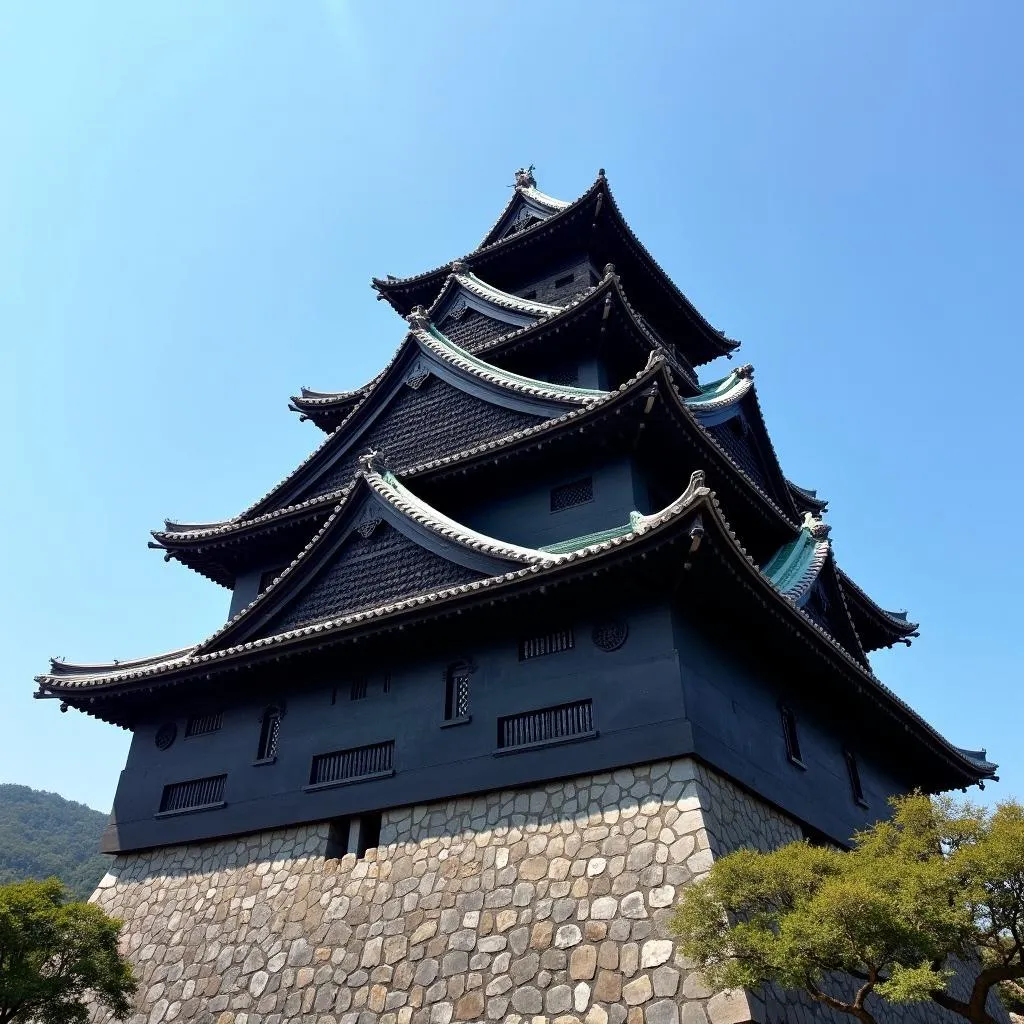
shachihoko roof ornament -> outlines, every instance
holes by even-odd
[[[535,188],[537,183],[534,174],[535,165],[531,164],[526,168],[519,168],[515,173],[515,187],[522,187]]]

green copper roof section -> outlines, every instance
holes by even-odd
[[[699,386],[699,394],[685,400],[686,405],[697,408],[726,405],[739,398],[749,390],[752,382],[752,367],[748,364],[738,368],[722,379]]]
[[[564,554],[625,536],[634,531],[643,519],[642,514],[634,510],[630,515],[630,523],[608,529],[579,536],[549,545],[541,546],[539,550],[553,554]]]
[[[439,331],[432,323],[428,323],[426,328],[432,337],[441,345],[450,351],[452,355],[491,376],[502,379],[514,385],[520,385],[539,390],[548,390],[583,399],[598,399],[608,396],[610,392],[600,390],[558,385],[506,371],[474,356],[454,343]]]
[[[827,537],[830,528],[820,520],[808,514],[799,535],[792,541],[783,546],[761,571],[783,595],[798,603],[807,595],[825,563],[831,549]]]
[[[808,568],[814,556],[816,544],[814,539],[807,530],[802,530],[797,538],[783,546],[764,568],[763,573],[779,590],[785,593],[797,584]]]

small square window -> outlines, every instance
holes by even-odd
[[[575,273],[571,273],[558,278],[554,282],[554,289],[560,289],[569,285],[575,280]]]

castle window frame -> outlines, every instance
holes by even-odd
[[[557,290],[568,286],[574,282],[575,278],[575,272],[571,272],[554,280],[553,288]]]
[[[209,734],[220,730],[223,725],[223,715],[221,711],[207,713],[189,716],[186,721],[185,738],[191,738]]]
[[[276,762],[280,741],[281,722],[284,715],[283,706],[275,704],[267,706],[260,718],[260,734],[258,742],[257,755],[253,765],[263,765],[272,764]]]
[[[575,649],[575,637],[573,628],[569,626],[562,627],[542,633],[521,637],[518,646],[518,660],[522,662]]]
[[[218,809],[227,805],[224,796],[227,774],[223,773],[217,775],[167,784],[163,787],[158,812],[153,816],[157,819]]]
[[[442,724],[442,728],[466,724],[472,720],[471,707],[471,679],[476,667],[470,659],[461,659],[448,664],[444,672],[444,718]]]
[[[850,786],[851,795],[858,806],[865,808],[869,806],[864,794],[857,757],[854,752],[849,749],[844,749],[843,756]]]
[[[785,705],[781,705],[779,711],[787,757],[790,763],[806,771],[807,766],[802,759],[796,717],[792,709]]]

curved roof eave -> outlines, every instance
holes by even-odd
[[[538,237],[542,231],[550,231],[570,218],[592,199],[598,199],[603,210],[605,195],[622,237],[639,261],[647,265],[652,277],[661,282],[662,289],[672,302],[676,303],[699,330],[708,346],[706,357],[696,361],[698,365],[722,355],[729,355],[737,349],[740,343],[713,327],[671,279],[639,239],[622,215],[602,169],[595,181],[585,193],[550,217],[513,235],[498,239],[463,256],[460,261],[469,267],[492,256],[504,247],[509,249]],[[417,286],[428,287],[434,279],[440,286],[440,277],[452,264],[448,263],[422,273],[403,278],[396,277],[374,278],[371,283],[379,297],[386,299],[400,314],[405,315],[412,303],[396,302],[395,292]]]
[[[631,520],[632,531],[615,539],[559,554],[514,545],[482,535],[449,519],[373,469],[370,459],[318,533],[272,583],[249,604],[210,637],[195,646],[176,652],[174,657],[163,655],[122,666],[115,661],[104,667],[108,675],[63,676],[64,687],[74,689],[125,682],[230,656],[244,649],[258,648],[349,623],[379,617],[383,614],[436,601],[439,597],[468,592],[525,576],[538,571],[548,571],[628,543],[659,528],[707,500],[710,494],[699,471],[694,473],[686,490],[661,512]],[[310,561],[338,518],[355,497],[359,480],[401,514],[444,537],[480,552],[491,553],[522,565],[518,570],[430,594],[403,599],[394,604],[341,616],[322,622],[308,624],[275,636],[225,648],[214,649],[218,643],[238,630],[239,626],[274,601],[281,589],[287,588],[297,570]],[[36,681],[51,691],[62,687],[57,675],[36,676]]]
[[[488,588],[499,589],[536,573],[556,572],[567,564],[596,557],[653,535],[691,511],[691,541],[698,547],[710,521],[729,555],[752,590],[770,599],[776,613],[788,618],[791,625],[797,624],[805,637],[816,637],[826,651],[861,685],[866,686],[876,698],[913,725],[923,739],[975,781],[993,777],[997,766],[986,760],[984,751],[969,751],[951,744],[839,643],[772,583],[748,556],[723,515],[714,494],[703,484],[703,472],[694,472],[687,490],[662,512],[641,519],[632,532],[572,553],[553,555],[537,551],[545,559],[507,573],[425,595],[408,598],[384,606],[303,626],[271,637],[216,650],[209,649],[229,628],[287,579],[297,562],[318,542],[343,507],[344,501],[298,559],[247,609],[202,644],[175,653],[134,663],[138,668],[110,665],[108,674],[70,677],[37,675],[41,696],[70,696],[76,691],[111,686],[165,674],[172,670],[190,670],[226,658],[236,657],[258,648],[278,646],[329,633],[339,632],[356,624],[387,618]]]
[[[695,372],[683,359],[682,355],[663,342],[638,316],[625,293],[613,267],[609,267],[601,281],[560,307],[548,307],[555,311],[531,324],[515,327],[486,343],[474,354],[478,357],[491,353],[520,347],[534,337],[543,337],[547,330],[559,330],[565,321],[604,301],[617,300],[637,334],[647,340],[655,350],[665,354],[686,383],[696,391],[699,387]],[[370,394],[384,376],[383,372],[360,389],[340,393],[336,404],[340,407],[351,406],[350,415]],[[332,392],[313,392],[303,389],[309,397],[300,399],[302,406],[300,410],[310,419],[316,408],[329,409],[336,403]],[[497,291],[484,281],[479,282],[484,288]],[[431,309],[425,312],[429,319]]]
[[[361,399],[354,405],[346,418],[288,474],[240,514],[222,525],[263,515],[267,504],[293,483],[305,469],[323,457],[327,449],[337,443],[337,438],[346,436],[348,428],[368,405],[412,345],[428,349],[431,354],[454,368],[459,375],[476,378],[487,387],[499,389],[520,396],[554,403],[581,404],[595,400],[604,393],[564,387],[511,374],[491,365],[463,350],[449,339],[426,330],[426,323],[419,322],[419,314],[411,314],[414,322],[390,361]]]
[[[497,288],[479,278],[460,261],[453,261],[452,270],[434,301],[426,310],[426,316],[431,317],[454,292],[461,290],[479,299],[499,312],[504,311],[517,313],[540,318],[554,316],[565,307],[558,305],[529,300]]]
[[[880,627],[891,632],[894,636],[893,642],[919,636],[920,624],[910,620],[907,611],[892,611],[883,608],[843,570],[837,566],[837,573],[842,587],[850,592],[849,597],[853,598],[864,613],[870,615]]]
[[[555,430],[562,425],[586,418],[602,409],[613,400],[640,394],[645,384],[656,376],[664,361],[659,358],[652,358],[644,368],[614,391],[605,393],[593,402],[577,404],[562,415],[452,454],[423,462],[396,467],[395,473],[400,476],[423,475],[440,468],[457,464]],[[248,519],[238,518],[207,527],[197,527],[189,531],[170,533],[151,531],[160,548],[186,547],[236,536],[252,529],[256,530],[278,521],[311,512],[322,511],[336,503],[348,492],[346,487]]]

